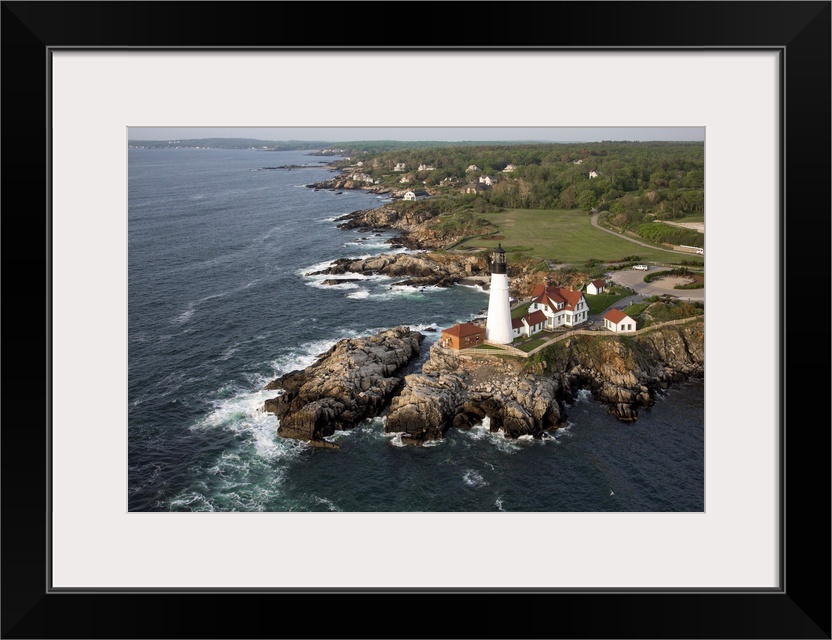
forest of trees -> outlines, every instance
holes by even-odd
[[[362,170],[385,184],[397,187],[402,174],[433,190],[454,193],[469,206],[479,210],[502,208],[599,210],[601,222],[617,229],[650,234],[650,239],[658,241],[658,231],[646,223],[704,213],[704,142],[598,142],[577,144],[491,144],[438,146],[434,143],[412,143],[408,146],[390,151],[373,151],[371,142],[366,150],[354,143],[352,157],[343,166],[362,160]],[[460,189],[481,176],[490,176],[495,183],[489,189],[467,196],[460,195]],[[690,244],[701,246],[702,234],[693,232],[684,235]],[[405,163],[406,172],[393,172],[397,163]],[[502,173],[510,163],[517,167],[510,173]],[[466,170],[472,165],[477,166],[476,172]],[[419,166],[428,166],[429,170],[418,171]]]

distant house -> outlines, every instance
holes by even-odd
[[[475,194],[489,190],[491,188],[487,185],[482,183],[476,182],[472,182],[462,188],[462,193],[467,194]]]
[[[435,170],[435,167],[433,166],[428,165],[424,164],[420,164],[418,168],[418,171],[431,171]]]
[[[544,329],[556,329],[566,327],[573,327],[588,321],[589,309],[582,292],[570,289],[539,284],[534,289],[532,295],[532,301],[529,307],[529,312],[542,311],[546,317]]]
[[[604,292],[606,288],[606,283],[604,279],[596,279],[589,283],[586,288],[586,292],[591,295],[596,295],[600,294]]]
[[[487,176],[480,176],[479,179],[479,183],[485,184],[488,186],[492,186],[493,184],[493,180],[491,177]]]
[[[356,164],[357,167],[363,167],[364,163],[364,162],[359,160]]]
[[[469,323],[462,323],[451,327],[442,331],[442,345],[457,350],[476,346],[485,342],[485,328]]]
[[[471,166],[470,164],[466,170],[466,172],[473,172],[480,171],[479,167],[475,166],[477,165],[472,164]]]
[[[598,177],[598,173],[595,171],[593,170],[588,173],[590,179]]]
[[[573,164],[578,165],[582,164],[583,162],[583,160],[581,159],[579,159],[575,161],[574,160]]]
[[[369,175],[360,171],[349,176],[350,180],[368,183],[372,183],[374,182],[373,178]]]
[[[395,165],[394,170],[394,171],[398,172],[402,172],[407,170],[407,167],[405,163],[400,162]]]
[[[618,333],[636,331],[636,323],[632,318],[621,311],[613,308],[603,315],[604,327],[609,330]]]
[[[507,173],[512,172],[516,170],[516,166],[513,164],[508,164],[503,170],[503,172]]]
[[[411,178],[410,176],[406,175],[404,177],[403,175],[399,182],[402,184],[410,183],[412,179]]]
[[[440,186],[451,186],[458,185],[460,181],[458,178],[452,177],[446,177],[440,181]]]
[[[403,199],[406,201],[411,201],[422,200],[428,197],[429,195],[426,191],[420,190],[409,190],[404,194]]]

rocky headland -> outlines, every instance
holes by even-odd
[[[305,274],[306,276],[359,274],[364,276],[379,275],[407,279],[394,284],[401,286],[412,286],[416,287],[431,286],[448,287],[467,280],[488,275],[488,268],[485,259],[475,256],[456,254],[422,253],[416,254],[399,253],[381,255],[358,259],[343,258],[335,261],[325,269]],[[339,284],[349,280],[339,279],[323,280],[323,284]]]
[[[401,387],[403,370],[419,353],[423,335],[406,327],[397,327],[369,337],[341,340],[304,370],[290,372],[269,383],[265,388],[269,390],[280,390],[284,393],[265,401],[264,409],[275,414],[280,421],[278,432],[281,436],[309,441],[314,446],[337,448],[335,444],[324,439],[338,430],[350,429],[365,419],[379,415],[391,398]]]
[[[569,406],[584,388],[622,422],[635,421],[641,409],[649,409],[662,389],[687,380],[702,379],[704,372],[704,322],[696,319],[686,324],[663,326],[639,336],[618,336],[606,333],[570,336],[527,359],[466,350],[456,351],[434,343],[420,373],[404,374],[407,366],[419,353],[422,334],[401,326],[366,338],[341,340],[306,370],[287,373],[265,387],[284,391],[265,403],[265,410],[276,414],[280,421],[279,435],[304,440],[316,446],[338,448],[324,438],[339,430],[352,428],[363,420],[384,415],[386,432],[402,434],[403,443],[417,444],[442,438],[450,428],[468,429],[488,418],[491,430],[510,438],[539,437],[565,423]]]
[[[450,428],[468,429],[488,416],[492,432],[501,430],[506,437],[515,438],[526,435],[536,437],[565,422],[567,405],[574,401],[579,389],[587,389],[621,421],[635,421],[640,409],[652,407],[657,393],[675,383],[704,376],[704,322],[694,321],[688,324],[662,327],[637,337],[621,337],[608,334],[570,337],[527,359],[450,350],[435,343],[421,373],[406,376],[403,391],[392,400],[384,428],[389,432],[404,432],[402,442],[415,443],[441,438]]]
[[[436,212],[423,208],[398,208],[386,206],[373,209],[356,211],[337,218],[338,228],[346,230],[357,230],[362,233],[373,231],[395,231],[400,234],[388,241],[393,244],[398,244],[410,249],[420,249],[431,250],[440,249],[462,238],[462,231],[456,227],[446,227],[436,224],[438,217]]]

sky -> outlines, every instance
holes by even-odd
[[[630,127],[608,128],[571,127],[570,128],[490,127],[465,128],[459,127],[438,128],[434,127],[389,128],[385,127],[321,127],[317,128],[297,127],[272,128],[224,127],[211,128],[197,127],[173,127],[167,128],[145,127],[129,127],[129,140],[163,140],[209,138],[250,138],[272,141],[302,140],[335,142],[341,141],[392,140],[452,141],[539,141],[562,142],[622,141],[704,141],[705,127]]]

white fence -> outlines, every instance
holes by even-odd
[[[486,340],[483,344],[495,347],[491,349],[471,348],[463,350],[466,354],[493,355],[508,355],[527,358],[545,348],[570,337],[583,335],[604,337],[637,336],[663,327],[684,324],[700,319],[704,319],[704,315],[658,323],[632,332],[616,333],[604,330],[595,330],[577,329],[558,334],[537,347],[528,352],[509,345],[499,344]]]

